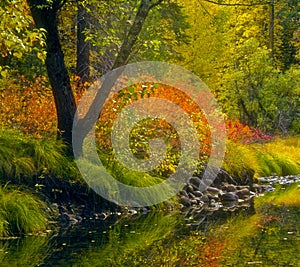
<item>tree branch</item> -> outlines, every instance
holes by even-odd
[[[117,57],[112,68],[113,69],[117,68],[127,63],[133,47],[140,33],[150,10],[154,7],[160,4],[163,0],[159,0],[154,2],[153,4],[151,0],[142,0],[138,9],[136,16],[132,25],[130,28],[128,33],[121,47]]]

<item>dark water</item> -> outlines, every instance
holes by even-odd
[[[1,240],[0,245],[0,266],[150,266],[146,264],[144,265],[138,259],[139,252],[143,251],[143,256],[150,257],[163,256],[161,255],[152,255],[151,249],[147,252],[148,247],[155,246],[156,242],[167,239],[169,243],[173,240],[179,239],[190,234],[191,226],[187,219],[178,214],[149,213],[149,214],[136,216],[129,218],[124,218],[116,222],[115,217],[104,221],[86,221],[70,227],[61,229],[56,233],[52,233],[42,236],[30,236],[8,240]],[[222,266],[300,266],[299,250],[300,244],[300,232],[299,225],[300,211],[295,209],[291,211],[286,210],[281,219],[271,219],[262,229],[254,235],[244,237],[243,246],[238,247],[230,257],[224,259]],[[197,228],[199,233],[204,236],[209,228],[217,228],[226,223],[227,217],[222,213],[209,213]],[[231,222],[235,224],[235,218],[241,217],[236,213],[231,215]],[[251,216],[244,213],[243,217]],[[236,231],[236,235],[242,234]]]

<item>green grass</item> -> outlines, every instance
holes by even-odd
[[[109,196],[109,198],[116,200],[123,199],[137,199],[141,201],[140,203],[152,203],[152,199],[158,199],[162,195],[172,195],[172,189],[167,186],[153,188],[152,195],[150,196],[143,191],[139,190],[135,190],[130,196],[125,195],[126,192],[122,192],[115,188],[119,188],[117,183],[111,183],[104,177],[108,174],[116,180],[131,187],[152,187],[164,181],[164,178],[153,176],[147,173],[137,171],[127,168],[120,163],[110,154],[102,152],[98,154],[103,166],[101,166],[85,159],[78,159],[77,161],[81,166],[81,171],[83,168],[85,175],[85,179],[92,188],[97,192]],[[163,209],[167,203],[156,205],[156,208]],[[171,202],[175,205],[176,200],[172,198]]]
[[[268,176],[275,174],[278,175],[294,175],[300,173],[300,137],[289,137],[291,138],[277,139],[270,142],[259,144],[253,144],[247,145],[228,141],[226,154],[223,166],[230,174],[236,178],[242,178],[244,170],[252,169],[255,173],[255,177]]]
[[[5,187],[0,187],[0,236],[16,235],[32,233],[46,230],[47,224],[47,219],[50,213],[45,203],[36,196],[28,191]]]
[[[0,128],[0,174],[1,180],[12,181],[16,181],[21,178],[25,177],[29,179],[35,175],[40,175],[43,173],[52,173],[57,176],[62,177],[79,177],[74,163],[64,154],[65,146],[60,142],[54,139],[46,138],[37,139],[22,133],[16,130],[5,128]]]

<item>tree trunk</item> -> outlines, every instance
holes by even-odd
[[[93,123],[95,120],[95,116],[97,116],[98,107],[102,106],[106,98],[104,99],[100,97],[100,91],[108,97],[111,89],[114,83],[122,72],[122,69],[121,69],[111,75],[109,75],[104,81],[101,88],[97,93],[95,99],[84,118],[75,118],[74,127],[75,127],[76,135],[73,140],[76,150],[74,154],[78,156],[83,154],[82,145],[85,137],[93,127]],[[112,68],[113,69],[119,68],[127,63],[133,47],[140,33],[150,10],[154,7],[160,4],[162,0],[155,1],[147,0],[142,0],[137,12],[135,19],[124,41],[123,42],[117,57]]]
[[[269,41],[270,57],[273,58],[274,54],[274,36],[275,18],[275,0],[271,0],[270,3],[270,13],[269,30]]]
[[[52,91],[55,101],[58,123],[58,138],[62,138],[68,147],[68,152],[72,154],[72,132],[73,120],[76,109],[76,105],[73,93],[71,88],[69,76],[65,65],[63,52],[62,52],[58,30],[57,12],[61,6],[60,5],[61,1],[55,0],[50,4],[43,0],[27,0],[35,23],[38,28],[42,28],[46,30],[46,39],[47,51],[46,62],[45,62],[49,79],[52,89]]]
[[[87,19],[87,15],[85,7],[83,6],[83,2],[78,0],[77,3],[78,12],[77,13],[77,50],[76,71],[76,75],[80,78],[79,83],[80,84],[84,84],[84,83],[89,81],[90,75],[90,43],[86,38],[86,32],[89,28],[89,24]]]

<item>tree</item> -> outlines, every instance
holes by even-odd
[[[79,83],[82,84],[89,81],[90,77],[90,41],[86,39],[87,33],[89,29],[89,25],[88,16],[84,1],[77,0],[77,38],[76,61],[76,76],[80,77]]]
[[[58,121],[58,137],[62,139],[69,147],[69,153],[71,153],[73,119],[76,111],[76,106],[75,99],[73,94],[67,69],[64,60],[64,56],[61,48],[60,39],[58,31],[58,26],[57,13],[64,3],[63,1],[57,0],[48,1],[44,0],[27,0],[35,23],[38,28],[42,28],[46,30],[46,48],[47,54],[45,63],[55,102]]]
[[[61,0],[27,0],[35,23],[38,28],[42,28],[46,30],[46,47],[47,55],[45,60],[48,75],[56,105],[59,132],[58,135],[68,146],[70,154],[71,152],[73,119],[76,109],[76,105],[73,93],[71,88],[69,75],[66,67],[60,41],[58,30],[58,23],[57,16],[58,12],[67,1]],[[127,63],[129,56],[141,30],[150,10],[161,3],[162,0],[153,1],[149,0],[142,0],[138,8],[133,22],[122,44],[117,57],[113,65],[113,69]]]

